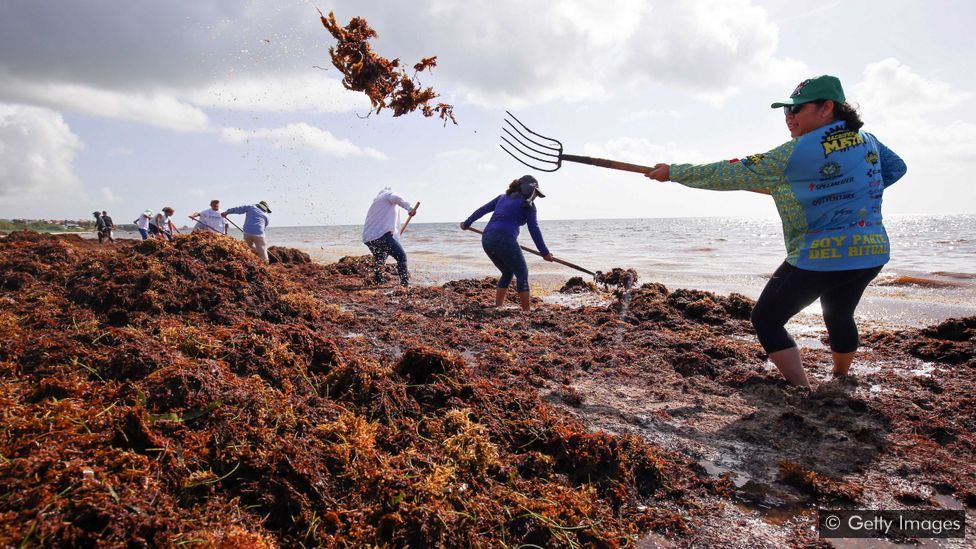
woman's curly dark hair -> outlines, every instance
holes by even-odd
[[[852,131],[858,131],[863,127],[864,123],[861,119],[856,107],[853,106],[846,101],[841,103],[837,102],[834,102],[833,114],[836,119],[845,122],[846,126]]]
[[[514,179],[510,184],[506,191],[506,195],[513,196],[521,194],[521,183],[519,179]]]

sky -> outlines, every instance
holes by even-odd
[[[710,162],[764,152],[790,139],[782,112],[768,104],[787,97],[799,81],[818,74],[837,75],[871,132],[906,161],[909,174],[885,192],[884,214],[976,214],[976,65],[969,26],[976,18],[976,3],[965,1],[852,0],[806,4],[781,0],[462,0],[196,0],[187,3],[138,0],[4,0],[0,5],[0,218],[88,218],[94,210],[107,210],[117,223],[132,221],[145,209],[175,208],[177,221],[219,199],[223,208],[267,200],[276,226],[358,224],[378,191],[387,185],[410,202],[422,202],[414,223],[460,221],[523,174],[534,173],[547,197],[538,201],[540,219],[724,216],[771,217],[777,215],[768,195],[695,190],[629,173],[568,163],[554,173],[531,172],[498,147],[506,109],[534,130],[562,141],[565,152],[641,164]],[[327,51],[336,43],[320,22],[316,8],[333,12],[342,24],[360,15],[380,34],[372,43],[376,53],[409,65],[436,54],[437,68],[418,77],[454,107],[457,126],[415,113],[394,118],[388,110],[372,114],[365,95],[344,89]]]

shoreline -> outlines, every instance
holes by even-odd
[[[859,321],[894,328],[918,328],[950,319],[976,315],[976,274],[947,272],[927,273],[912,273],[890,272],[887,267],[870,285],[859,305],[856,316]],[[641,276],[636,286],[649,282],[659,282],[672,289],[690,288],[726,295],[737,293],[756,300],[769,274],[751,274],[708,276],[703,273],[661,272],[657,278],[649,280]],[[434,252],[424,251],[408,251],[414,285],[437,287],[455,281],[497,276],[497,270],[484,258],[476,264],[481,268],[447,271],[444,266],[456,260]],[[556,297],[559,289],[569,279],[582,274],[574,270],[552,266],[530,257],[530,285],[534,295],[572,306],[574,301]],[[306,245],[294,248],[309,255],[313,262],[324,266],[332,264],[344,257],[357,257],[366,254],[365,249],[358,246],[339,246],[330,251],[321,246]],[[819,301],[803,310],[800,315],[810,319],[806,326],[823,329],[822,320],[814,320],[820,315]],[[122,233],[116,240],[140,241],[137,233]],[[83,238],[95,240],[95,233],[87,233]],[[736,282],[727,281],[730,275]]]

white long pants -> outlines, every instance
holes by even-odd
[[[269,260],[266,248],[266,238],[262,235],[256,235],[244,234],[243,237],[244,241],[264,262],[268,263]]]

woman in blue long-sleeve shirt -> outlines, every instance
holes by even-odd
[[[906,174],[906,163],[871,134],[860,130],[863,124],[857,112],[848,104],[840,80],[827,74],[802,81],[787,100],[772,103],[773,108],[783,107],[786,125],[793,139],[768,152],[733,160],[701,165],[681,164],[658,164],[646,176],[661,181],[674,181],[689,187],[716,190],[748,190],[772,195],[781,218],[788,257],[769,280],[754,308],[752,318],[760,343],[773,363],[790,383],[810,387],[797,345],[784,327],[788,320],[819,298],[832,352],[834,376],[848,375],[859,342],[854,312],[865,289],[889,259],[889,242],[881,213],[882,197],[887,188]]]
[[[531,301],[526,261],[517,241],[521,225],[527,225],[531,236],[539,251],[547,261],[552,261],[552,255],[545,244],[537,222],[537,215],[534,200],[538,197],[546,197],[539,190],[537,180],[529,174],[511,182],[506,192],[478,209],[459,226],[466,231],[471,224],[489,212],[493,213],[483,233],[482,242],[483,248],[491,261],[501,272],[496,291],[496,306],[503,306],[511,280],[514,275],[521,308],[525,311],[530,311]]]

